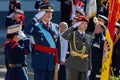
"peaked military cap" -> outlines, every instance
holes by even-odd
[[[16,32],[21,31],[22,28],[20,24],[16,24],[9,26],[7,29],[7,34],[11,34]]]
[[[83,16],[85,16],[85,12],[83,10],[79,9],[75,12],[78,13],[79,13]]]
[[[40,10],[46,11],[50,11],[53,12],[54,10],[53,9],[54,5],[52,4],[45,4],[40,6]]]
[[[108,18],[103,15],[99,14],[98,15],[98,21],[101,21],[101,19],[104,20],[104,24],[108,22]]]
[[[74,18],[78,20],[76,21],[86,21],[88,24],[89,20],[84,16],[78,16],[80,17],[76,17]]]

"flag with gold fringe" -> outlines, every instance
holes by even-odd
[[[108,0],[110,1],[109,5],[110,3],[109,8],[108,22],[108,26],[106,30],[106,39],[104,45],[103,57],[102,64],[101,76],[100,80],[110,80],[110,67],[112,54],[113,48],[113,44],[114,34],[115,24],[118,19],[117,15],[117,11],[120,9],[118,9],[120,5],[118,5],[118,2],[119,1],[120,1],[120,0],[112,0]]]

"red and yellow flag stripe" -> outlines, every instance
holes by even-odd
[[[106,30],[106,40],[104,44],[103,58],[102,65],[102,69],[101,76],[100,80],[110,80],[110,67],[112,54],[113,48],[113,44],[114,34],[115,24],[119,17],[117,17],[118,15],[118,11],[119,11],[118,7],[119,5],[120,6],[119,4],[118,6],[118,1],[119,3],[120,1],[120,0],[110,0],[110,1],[109,5],[110,3],[109,9],[108,22],[108,26]],[[109,47],[108,45],[109,43]]]

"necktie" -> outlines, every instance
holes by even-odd
[[[84,33],[82,33],[81,36],[84,37]]]
[[[49,25],[50,24],[46,23],[46,26],[49,27]]]

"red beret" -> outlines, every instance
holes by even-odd
[[[89,21],[86,17],[82,16],[80,16],[75,18],[79,21],[86,21],[88,24]]]

